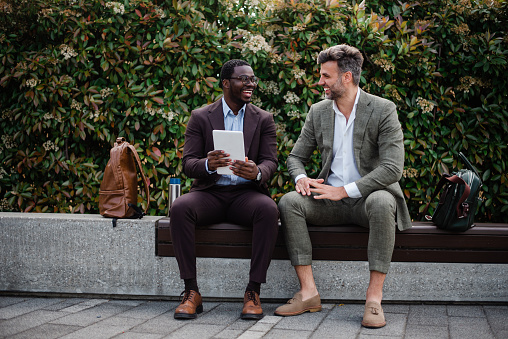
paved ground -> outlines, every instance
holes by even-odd
[[[363,306],[359,304],[325,304],[322,312],[284,318],[272,315],[278,304],[263,304],[266,316],[260,321],[246,321],[239,319],[242,304],[238,302],[204,302],[205,311],[196,320],[186,321],[173,320],[173,312],[177,305],[176,301],[122,300],[67,298],[47,298],[0,296],[0,338],[85,338],[155,338],[321,338],[451,338],[463,339],[474,338],[508,338],[508,306],[486,305],[453,305],[389,304],[383,305],[388,326],[377,330],[362,328],[360,324],[363,313]]]

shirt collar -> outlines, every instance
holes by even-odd
[[[224,97],[222,97],[222,102],[224,118],[226,118],[229,112],[231,111],[231,114],[234,115],[232,111],[225,101]],[[238,114],[241,115],[242,115],[246,108],[246,104],[245,103],[241,109],[240,109]]]

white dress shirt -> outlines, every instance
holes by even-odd
[[[333,105],[333,109],[335,113],[335,119],[333,149],[334,159],[332,160],[331,169],[326,184],[336,187],[344,187],[349,197],[354,198],[360,198],[362,196],[355,182],[362,177],[357,168],[354,157],[353,138],[354,123],[358,101],[360,94],[360,89],[358,88],[353,109],[347,122],[345,116],[341,113],[334,100]],[[296,177],[295,182],[307,175],[301,174]]]

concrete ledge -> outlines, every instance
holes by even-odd
[[[115,229],[110,220],[97,215],[18,213],[1,212],[0,219],[0,292],[51,293],[178,297],[183,288],[175,258],[155,257],[155,221],[162,217],[146,217],[140,220],[119,220]],[[385,285],[384,296],[386,301],[439,301],[476,302],[508,302],[508,264],[473,264],[393,263]],[[368,280],[368,266],[367,262],[316,261],[313,266],[315,276],[322,299],[330,301],[341,300],[363,300]],[[198,258],[198,280],[203,296],[211,298],[242,298],[248,280],[249,260],[237,259]],[[273,260],[268,273],[268,282],[262,288],[262,297],[283,300],[292,296],[297,287],[297,279],[289,262],[284,260]]]

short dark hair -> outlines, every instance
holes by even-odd
[[[359,84],[362,68],[363,61],[364,59],[360,51],[356,48],[345,44],[341,44],[329,48],[319,53],[317,61],[319,65],[330,61],[336,61],[340,72],[344,73],[350,71],[353,77],[353,82],[356,86]]]
[[[242,66],[251,66],[249,63],[243,60],[237,59],[232,59],[223,64],[220,74],[220,84],[222,87],[222,81],[225,79],[230,79],[232,75],[234,72],[235,67]]]

